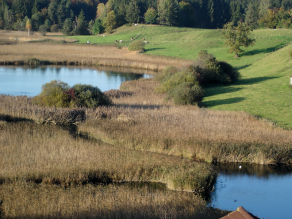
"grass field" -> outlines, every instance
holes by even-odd
[[[102,44],[114,44],[115,40],[124,40],[125,42],[118,45],[128,46],[132,37],[139,39],[145,38],[149,43],[145,45],[147,55],[171,56],[191,60],[196,60],[199,50],[208,50],[208,52],[216,56],[218,60],[223,60],[237,67],[242,77],[235,85],[227,86],[217,86],[210,88],[206,88],[205,98],[203,105],[209,108],[221,110],[244,111],[248,112],[254,115],[269,119],[281,126],[288,128],[292,128],[291,102],[291,89],[289,85],[290,70],[292,66],[292,61],[289,55],[289,51],[292,50],[290,43],[292,40],[292,30],[284,29],[274,30],[266,29],[253,31],[251,36],[257,40],[255,46],[246,48],[239,58],[234,58],[234,54],[227,53],[228,48],[224,47],[224,42],[218,30],[209,30],[173,27],[147,26],[140,26],[136,27],[129,27],[125,26],[119,29],[114,33],[105,37],[99,36],[77,36],[71,37],[78,40],[78,43],[84,43],[88,40],[93,43]]]

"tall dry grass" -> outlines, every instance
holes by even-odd
[[[292,135],[291,131],[285,130],[275,126],[270,122],[258,119],[244,112],[236,112],[216,111],[204,109],[200,109],[194,106],[174,106],[170,103],[163,102],[163,97],[153,91],[158,84],[151,79],[126,82],[120,87],[126,91],[117,91],[120,95],[114,94],[114,90],[107,93],[113,98],[114,106],[106,108],[101,107],[94,110],[87,110],[87,120],[79,126],[80,131],[89,133],[93,136],[115,145],[121,145],[132,148],[186,157],[198,160],[203,160],[217,162],[245,162],[265,164],[288,163],[292,163],[292,146],[291,148]]]
[[[174,192],[170,191],[153,190],[147,187],[137,188],[132,188],[122,185],[118,186],[112,185],[105,186],[97,185],[99,186],[90,185],[71,187],[65,189],[59,186],[35,185],[31,183],[18,183],[0,185],[0,197],[2,197],[3,203],[2,207],[5,218],[100,218],[152,218],[185,218],[216,219],[228,214],[228,212],[206,207],[204,200],[189,193]]]
[[[39,60],[44,63],[51,64],[76,65],[85,66],[104,66],[127,67],[145,69],[157,71],[164,69],[167,66],[173,65],[179,67],[191,64],[191,61],[173,58],[158,57],[148,56],[144,54],[138,54],[135,52],[128,51],[127,49],[118,49],[117,47],[109,46],[102,46],[74,44],[69,44],[67,43],[63,44],[57,43],[36,42],[34,43],[22,43],[11,45],[0,45],[0,65],[18,65],[25,64],[26,60],[34,58]]]
[[[75,124],[84,120],[85,118],[85,110],[76,108],[74,109],[70,109],[50,107],[41,107],[36,104],[34,104],[32,98],[25,96],[18,96],[0,95],[0,120],[32,120],[38,123],[49,123],[66,125]]]
[[[18,122],[10,123],[2,121],[0,124],[0,178],[2,182],[25,181],[30,181],[47,184],[59,184],[65,186],[88,183],[102,182],[104,183],[117,182],[148,181],[165,183],[168,188],[176,190],[191,191],[202,194],[206,193],[211,189],[215,179],[215,174],[209,165],[195,163],[188,160],[149,152],[145,152],[107,145],[101,142],[88,141],[83,139],[70,137],[68,132],[60,128],[53,125],[46,125],[36,124],[32,122]]]

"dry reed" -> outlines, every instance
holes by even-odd
[[[201,199],[189,193],[185,193],[159,190],[153,190],[148,187],[136,188],[132,188],[123,185],[117,186],[113,185],[105,186],[95,186],[91,185],[72,187],[65,189],[59,186],[35,185],[31,183],[17,183],[0,185],[0,197],[2,197],[3,203],[2,207],[5,218],[100,218],[152,218],[185,218],[216,219],[227,214],[228,212],[206,207],[205,202]]]
[[[86,132],[97,138],[101,139],[112,144],[121,145],[131,148],[182,156],[198,160],[203,160],[217,162],[245,162],[265,164],[286,163],[291,163],[292,159],[292,146],[291,148],[292,135],[291,131],[285,130],[275,126],[270,122],[258,119],[244,112],[236,112],[216,111],[204,109],[200,109],[194,106],[174,106],[170,103],[163,102],[163,96],[153,92],[154,88],[159,84],[151,79],[145,79],[136,81],[126,82],[120,87],[132,95],[122,95],[118,97],[112,96],[114,103],[114,107],[104,108],[98,108],[94,110],[87,110],[87,121],[79,126],[80,131]]]

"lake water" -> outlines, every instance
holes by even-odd
[[[292,219],[292,166],[285,166],[279,167],[263,165],[255,165],[241,164],[243,168],[239,169],[239,164],[220,164],[215,167],[219,173],[215,186],[215,190],[211,195],[211,200],[210,205],[216,208],[233,211],[237,209],[240,206],[260,218],[277,219]]]
[[[123,81],[133,80],[141,78],[147,78],[151,76],[145,74],[127,73],[117,72],[120,71],[128,72],[124,69],[96,69],[69,67],[49,67],[45,66],[43,67],[38,67],[33,69],[29,68],[15,67],[0,67],[0,94],[13,95],[21,95],[34,96],[40,93],[42,85],[51,81],[52,80],[59,80],[67,83],[72,86],[78,83],[85,84],[90,84],[98,87],[102,91],[106,91],[112,89],[118,89]]]
[[[238,169],[239,164],[220,164],[215,167],[219,174],[215,185],[215,189],[211,196],[209,205],[221,209],[233,211],[237,209],[237,207],[242,206],[248,211],[261,218],[278,219],[292,219],[292,166],[280,167],[257,165],[242,165],[242,169]],[[41,92],[41,86],[46,83],[52,80],[60,80],[65,82],[72,86],[77,83],[88,84],[99,87],[103,91],[114,89],[118,89],[123,81],[150,77],[147,71],[140,71],[141,74],[129,73],[133,71],[137,72],[138,70],[115,68],[111,69],[107,68],[100,69],[96,69],[69,67],[44,67],[31,68],[12,67],[0,67],[0,94],[19,95],[35,96]]]

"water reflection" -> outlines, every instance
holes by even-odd
[[[20,95],[35,96],[41,92],[41,86],[46,83],[52,80],[60,80],[65,82],[72,86],[78,83],[85,84],[90,84],[99,87],[102,91],[106,91],[112,89],[118,89],[123,81],[134,80],[141,78],[147,78],[151,76],[147,75],[147,70],[144,74],[130,73],[134,71],[124,68],[118,68],[116,69],[112,68],[108,69],[104,68],[100,69],[90,68],[84,68],[52,66],[40,66],[35,68],[25,67],[0,67],[0,94],[13,95]]]
[[[209,205],[221,209],[233,211],[237,209],[237,207],[242,206],[251,213],[261,218],[267,218],[271,219],[275,218],[291,218],[292,213],[291,202],[292,192],[291,188],[292,178],[292,166],[275,166],[261,165],[241,164],[243,168],[239,169],[239,164],[220,164],[214,167],[219,173],[215,186],[215,190],[211,195],[211,199]]]

